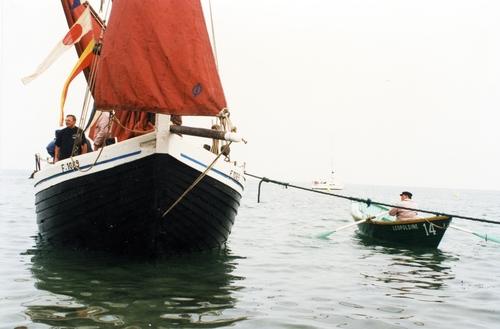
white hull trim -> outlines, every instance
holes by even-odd
[[[186,140],[182,136],[168,133],[162,133],[161,143],[157,142],[157,132],[153,132],[105,147],[99,157],[99,151],[93,152],[62,160],[54,164],[50,164],[35,174],[34,179],[35,193],[36,193],[65,181],[85,176],[138,160],[157,153],[168,154],[202,173],[215,159],[216,155],[202,147],[202,142],[198,145]],[[244,168],[235,166],[232,162],[226,162],[222,156],[210,170],[207,175],[225,184],[241,194],[245,186]]]

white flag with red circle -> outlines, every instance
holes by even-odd
[[[86,8],[78,19],[75,23],[70,29],[64,37],[53,49],[46,59],[39,65],[34,73],[28,76],[23,78],[22,81],[25,84],[29,83],[41,74],[58,58],[67,50],[71,48],[71,46],[78,42],[85,34],[92,30],[92,25],[90,9]]]

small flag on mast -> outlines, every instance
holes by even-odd
[[[71,46],[78,42],[85,34],[92,30],[91,14],[89,9],[87,7],[75,23],[70,29],[61,41],[56,45],[48,56],[37,68],[34,73],[22,79],[23,84],[27,84],[33,80],[49,68],[52,63],[56,60],[67,50],[71,48]]]
[[[89,43],[72,70],[69,76],[65,82],[61,95],[60,106],[60,125],[62,125],[64,121],[64,107],[69,85],[74,78],[87,67],[91,66],[94,57],[93,50],[96,42],[92,39]]]

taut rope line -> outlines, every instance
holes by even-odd
[[[211,0],[209,0],[209,6],[210,16],[211,28],[213,44],[215,59],[217,72],[219,68],[218,60],[218,57],[216,45],[215,31],[213,18],[212,9],[212,5]]]
[[[201,173],[198,177],[183,193],[162,215],[161,218],[163,218],[181,201],[198,183],[205,177],[209,170],[213,167],[216,162],[224,152],[226,148],[228,148],[231,143],[233,142],[230,142],[224,146],[223,149],[206,169],[205,171]]]
[[[372,199],[365,199],[357,197],[349,196],[327,192],[320,191],[291,184],[274,180],[264,177],[262,177],[245,172],[244,174],[251,177],[261,180],[259,184],[258,195],[258,202],[260,202],[260,186],[262,182],[267,182],[275,184],[302,190],[326,195],[330,196],[358,202],[365,203],[369,206],[372,204],[384,206],[389,207],[395,207],[401,209],[410,210],[425,213],[450,217],[463,219],[500,225],[500,221],[494,221],[486,219],[478,218],[471,217],[454,214],[449,214],[437,211],[405,207],[371,200]]]

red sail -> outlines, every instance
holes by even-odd
[[[104,25],[97,14],[90,5],[86,1],[84,4],[80,4],[80,1],[76,0],[61,0],[61,1],[68,25],[70,28],[77,20],[88,5],[91,13],[93,30],[82,38],[75,46],[79,58],[83,51],[87,46],[92,39],[92,38],[97,42],[99,39],[102,29]],[[85,69],[84,72],[88,82],[89,69]]]
[[[119,109],[133,111],[143,111],[167,114],[184,115],[215,115],[227,106],[217,71],[201,7],[199,0],[114,0],[111,14],[104,38],[100,61],[98,67],[95,91],[95,102],[98,109],[103,110]]]

